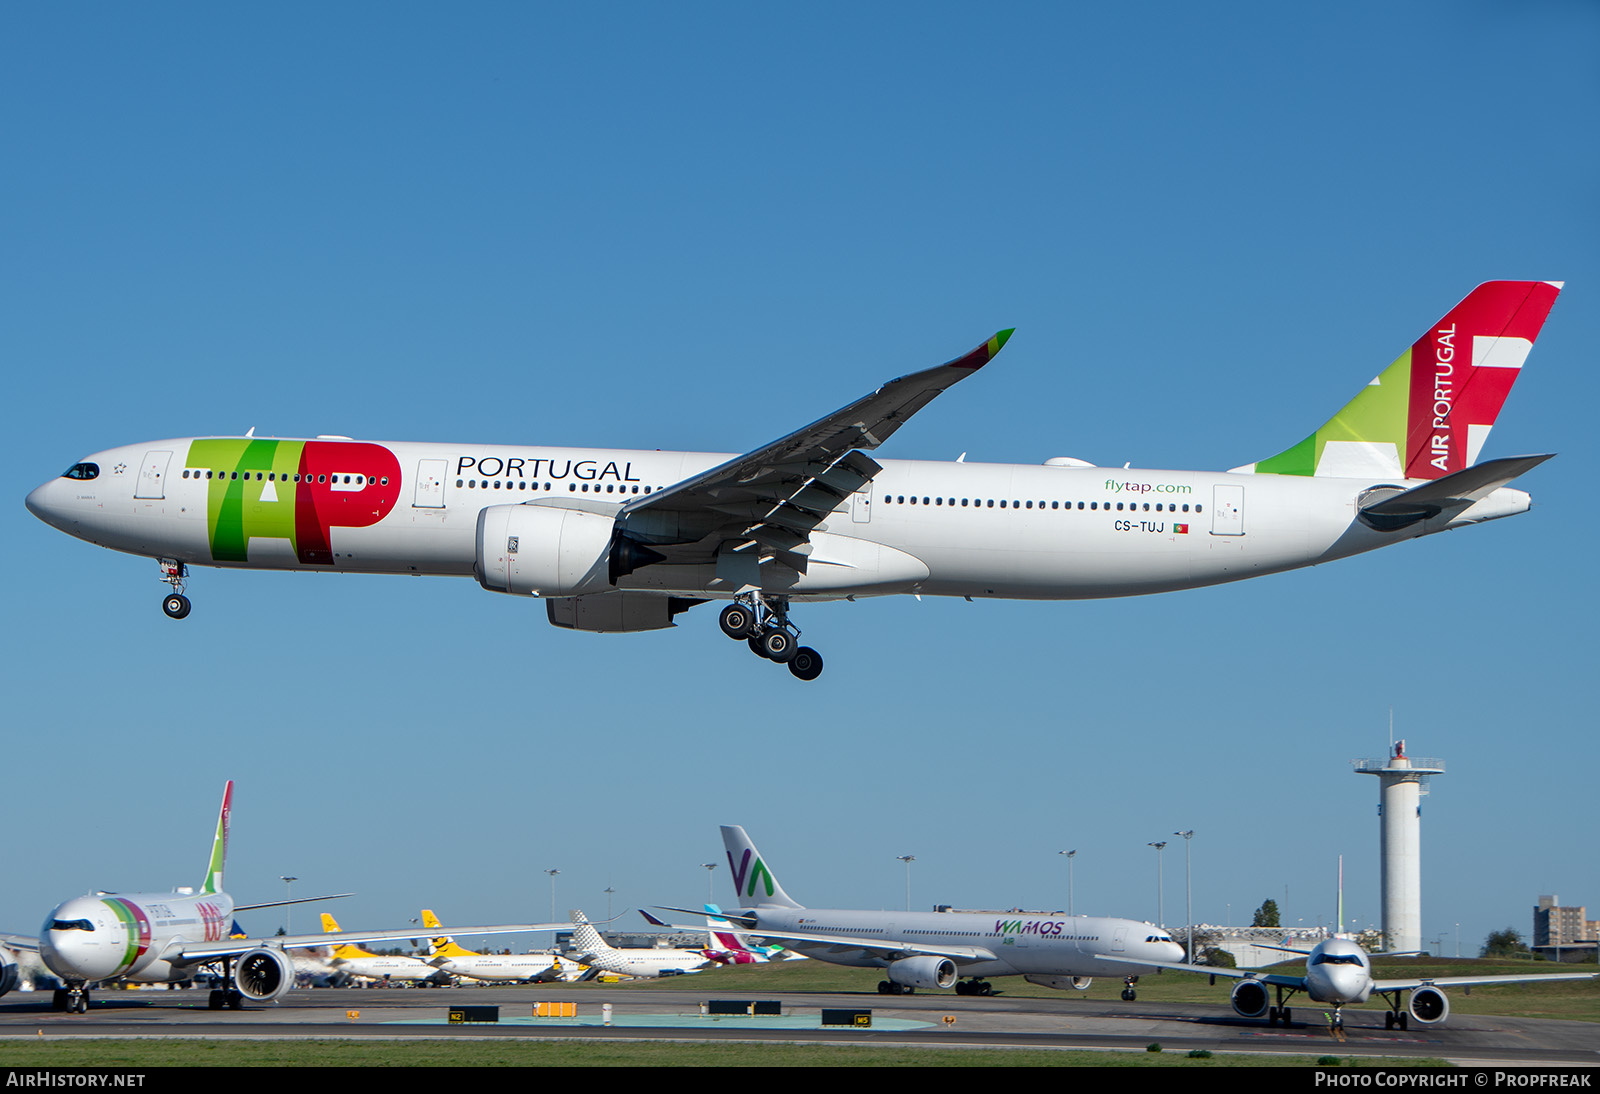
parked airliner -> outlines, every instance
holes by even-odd
[[[1124,1000],[1135,999],[1134,983],[1151,963],[1177,962],[1184,952],[1164,930],[1148,923],[1123,919],[1010,912],[903,912],[806,908],[790,898],[741,826],[721,827],[739,909],[722,911],[722,917],[744,932],[783,943],[803,955],[828,963],[886,969],[886,979],[877,986],[881,994],[910,994],[917,988],[954,988],[958,994],[990,995],[987,977],[1020,975],[1030,982],[1056,988],[1087,989],[1093,976],[1116,976],[1125,979]],[[690,914],[701,914],[692,909],[672,908]]]
[[[129,894],[99,893],[73,898],[57,906],[45,919],[40,937],[0,934],[0,996],[18,984],[17,950],[38,952],[47,968],[67,987],[54,993],[53,1009],[84,1013],[90,1001],[89,985],[120,980],[138,983],[176,983],[191,980],[205,967],[220,967],[225,987],[210,992],[210,1009],[240,1009],[244,1002],[276,1001],[294,985],[294,970],[286,951],[324,946],[329,941],[325,935],[234,938],[228,932],[235,912],[307,901],[303,899],[238,906],[222,887],[231,813],[233,782],[226,785],[205,878],[198,890]],[[565,923],[465,928],[470,933],[516,933],[567,928]],[[415,937],[415,928],[346,934],[345,939],[352,942]]]
[[[1408,1016],[1423,1024],[1438,1024],[1449,1017],[1449,1001],[1441,986],[1462,986],[1533,981],[1593,979],[1597,973],[1562,973],[1374,979],[1369,955],[1358,943],[1344,938],[1329,937],[1308,951],[1287,947],[1268,947],[1306,956],[1305,975],[1182,964],[1158,963],[1158,968],[1239,979],[1229,999],[1236,1013],[1245,1018],[1267,1017],[1269,1025],[1291,1023],[1291,1008],[1285,1004],[1298,992],[1304,992],[1311,1001],[1333,1007],[1329,1022],[1335,1030],[1343,1030],[1343,1005],[1364,1003],[1376,992],[1389,1004],[1384,1027],[1408,1029]],[[1409,1008],[1405,1003],[1406,992],[1412,993]],[[1276,990],[1276,1001],[1272,1001],[1269,986]]]
[[[576,926],[571,939],[571,950],[582,963],[599,972],[645,979],[698,972],[714,964],[704,951],[674,948],[617,948],[608,944],[580,910],[573,910],[569,913]]]
[[[489,982],[564,982],[578,979],[586,969],[578,962],[550,953],[500,954],[486,954],[468,950],[456,943],[454,938],[443,934],[444,928],[432,909],[423,909],[421,914],[424,927],[431,936],[429,964],[451,975]]]
[[[822,672],[821,655],[799,643],[791,603],[893,594],[1032,599],[1112,598],[1206,586],[1326,562],[1432,533],[1526,512],[1531,499],[1506,485],[1549,455],[1475,461],[1561,288],[1561,282],[1497,281],[1478,286],[1324,425],[1279,455],[1221,472],[1109,469],[1061,456],[1039,466],[875,460],[867,455],[942,391],[974,374],[1006,345],[1009,329],[947,364],[901,377],[812,424],[744,455],[547,447],[242,437],[181,438],[127,445],[91,454],[27,496],[28,510],[60,530],[105,547],[157,559],[170,590],[163,609],[180,620],[192,610],[183,589],[192,566],[474,576],[487,591],[545,599],[549,621],[567,629],[618,632],[667,628],[682,611],[711,599],[731,600],[719,616],[723,632],[807,681]]]

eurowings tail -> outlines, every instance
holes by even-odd
[[[224,873],[231,813],[231,802],[234,782],[230,779],[226,784],[206,876],[199,891],[204,894],[214,894],[222,891],[224,884]]]
[[[741,906],[768,906],[798,908],[803,906],[788,896],[767,866],[743,828],[739,826],[722,826],[721,830],[729,863],[737,903]]]
[[[1495,281],[1482,284],[1431,327],[1343,409],[1304,441],[1277,455],[1233,471],[1313,476],[1431,480],[1457,473],[1473,465],[1564,283],[1551,281]]]

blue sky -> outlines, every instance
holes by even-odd
[[[7,140],[3,335],[12,400],[5,460],[18,474],[0,543],[14,579],[5,642],[8,868],[0,928],[31,931],[55,901],[94,887],[136,889],[198,882],[222,781],[238,780],[230,888],[242,900],[272,899],[292,872],[298,892],[357,890],[337,911],[349,927],[401,925],[426,904],[459,923],[545,916],[555,867],[558,910],[701,900],[720,822],[746,824],[792,895],[814,905],[899,907],[910,852],[915,905],[1065,907],[1064,848],[1077,848],[1077,910],[1154,918],[1153,841],[1193,827],[1196,917],[1215,922],[1275,897],[1291,922],[1330,919],[1337,855],[1346,856],[1346,905],[1361,923],[1378,919],[1376,787],[1346,761],[1384,753],[1389,712],[1414,751],[1449,763],[1424,808],[1424,933],[1472,948],[1506,924],[1526,932],[1539,893],[1600,907],[1592,852],[1595,383],[1600,12],[1587,3],[1288,5],[536,5],[12,6],[0,13]],[[539,607],[460,580],[197,572],[184,624],[161,616],[155,564],[69,540],[26,514],[22,495],[91,450],[155,437],[231,433],[743,451],[1015,325],[1003,356],[897,433],[880,456],[1033,463],[1057,456],[1157,468],[1226,468],[1276,453],[1306,435],[1476,283],[1501,277],[1568,281],[1484,456],[1560,452],[1521,483],[1537,500],[1532,514],[1313,570],[1165,597],[1058,605],[895,600],[803,607],[796,618],[829,667],[807,687],[726,641],[704,608],[669,632],[605,637],[552,630]],[[1183,921],[1181,849],[1166,853],[1166,922]]]

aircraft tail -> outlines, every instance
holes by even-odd
[[[1363,478],[1437,479],[1473,465],[1564,283],[1551,281],[1493,281],[1480,285],[1418,339],[1335,416],[1299,444],[1268,459],[1232,470],[1242,472]]]
[[[737,903],[741,906],[770,906],[797,908],[804,907],[788,896],[767,866],[744,829],[739,826],[722,826],[721,830],[726,850]]]
[[[613,949],[600,935],[581,910],[574,909],[569,912],[569,917],[576,926],[571,938],[571,946],[574,951],[581,954],[593,954],[606,952]]]
[[[445,957],[477,956],[476,952],[467,950],[457,944],[454,939],[444,934],[444,928],[432,909],[422,909],[421,914],[423,927],[430,934],[430,952],[432,956]]]
[[[203,894],[214,894],[222,891],[224,886],[224,873],[231,813],[231,803],[234,783],[230,779],[226,784],[206,876],[199,891]]]

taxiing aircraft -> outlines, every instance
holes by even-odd
[[[571,949],[585,965],[600,972],[639,978],[651,978],[697,972],[713,964],[702,950],[669,948],[617,948],[608,944],[580,910],[573,910],[569,913],[576,926],[571,941]]]
[[[1134,984],[1147,963],[1179,960],[1184,952],[1164,930],[1147,923],[1123,919],[1010,912],[902,912],[806,908],[788,896],[741,826],[721,827],[739,910],[723,910],[723,917],[743,931],[770,940],[779,940],[803,955],[828,963],[885,969],[887,978],[877,986],[881,994],[910,994],[917,988],[951,988],[964,995],[993,995],[987,977],[1020,975],[1030,982],[1054,988],[1086,990],[1094,976],[1119,976],[1125,980],[1124,1000],[1135,999]],[[700,914],[691,909],[671,908],[675,911]]]
[[[462,948],[452,937],[442,935],[444,928],[432,910],[422,909],[423,926],[432,934],[429,964],[449,974],[489,982],[562,982],[578,979],[585,970],[582,964],[557,955],[533,953],[500,955],[479,953]]]
[[[1593,979],[1597,973],[1570,973],[1432,977],[1404,979],[1373,979],[1369,954],[1355,941],[1332,936],[1307,951],[1290,947],[1269,947],[1306,956],[1305,975],[1293,975],[1263,971],[1155,962],[1149,963],[1163,969],[1239,979],[1229,998],[1236,1013],[1245,1018],[1267,1017],[1269,1025],[1291,1023],[1291,1008],[1284,1004],[1300,991],[1313,1002],[1332,1007],[1331,1024],[1334,1029],[1343,1029],[1343,1005],[1364,1003],[1376,992],[1390,1005],[1385,1017],[1385,1028],[1408,1029],[1408,1016],[1423,1024],[1439,1024],[1449,1017],[1449,1000],[1441,986],[1461,986],[1551,980]],[[1404,1001],[1407,991],[1411,994],[1409,1008]],[[1276,990],[1275,1003],[1268,988]]]
[[[80,1013],[87,1011],[90,985],[120,980],[137,983],[176,983],[191,980],[205,967],[219,967],[226,986],[210,992],[210,1009],[241,1008],[244,1002],[276,1001],[294,985],[294,969],[287,951],[327,945],[325,935],[242,938],[228,936],[235,912],[327,898],[310,898],[238,906],[222,887],[234,785],[226,785],[205,878],[198,890],[182,889],[165,893],[98,893],[71,899],[57,906],[46,918],[39,938],[0,933],[0,996],[18,985],[17,951],[36,951],[46,966],[66,987],[54,993],[52,1008]],[[472,933],[514,933],[566,928],[567,923],[467,928]],[[354,933],[347,937],[352,942],[414,937],[415,928]]]
[[[897,379],[809,425],[741,456],[705,453],[254,437],[181,438],[127,445],[90,454],[27,496],[29,511],[78,539],[160,561],[167,615],[182,619],[192,610],[184,589],[191,566],[473,576],[488,591],[545,599],[549,621],[563,628],[610,632],[666,629],[682,611],[710,599],[731,600],[719,616],[723,632],[807,681],[821,674],[822,657],[800,641],[790,604],[892,594],[1052,600],[1131,596],[1206,586],[1318,564],[1425,535],[1526,512],[1531,499],[1506,485],[1550,456],[1544,454],[1475,462],[1562,283],[1501,280],[1481,285],[1423,334],[1330,421],[1280,454],[1224,472],[1112,469],[1061,456],[1039,466],[876,460],[868,456],[924,405],[992,360],[1012,334],[1004,330],[962,358]]]

